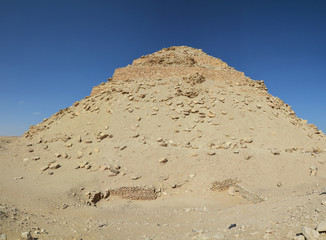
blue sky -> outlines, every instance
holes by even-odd
[[[252,1],[248,0],[197,0],[163,0],[113,1],[87,0],[38,0],[0,0],[0,135],[20,135],[30,127],[63,108],[71,106],[74,102],[90,94],[92,87],[106,81],[113,73],[115,68],[127,66],[134,59],[169,46],[184,45],[202,49],[207,53],[221,59],[255,80],[264,80],[271,94],[280,98],[293,107],[299,117],[307,119],[326,133],[326,1],[310,0],[305,1],[295,0],[291,1],[265,0]]]

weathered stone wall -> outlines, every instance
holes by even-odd
[[[230,83],[235,83],[244,84],[248,82],[248,78],[241,72],[236,71],[221,60],[208,55],[201,50],[183,46],[179,47],[172,47],[164,49],[152,54],[140,57],[140,58],[133,61],[133,64],[126,67],[116,69],[113,76],[113,81],[152,80],[171,78],[178,80],[188,76],[198,74],[202,75],[205,79],[209,79],[218,81],[222,81]],[[107,82],[94,87],[91,93],[91,96],[95,95],[107,89],[109,83]]]

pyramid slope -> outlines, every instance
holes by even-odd
[[[106,183],[106,187],[153,185],[166,188],[179,182],[184,182],[192,174],[200,175],[194,183],[196,189],[208,188],[213,179],[237,178],[254,186],[261,187],[267,182],[261,179],[271,179],[271,184],[285,174],[284,167],[294,170],[293,166],[300,165],[306,156],[313,157],[325,149],[325,137],[323,133],[296,116],[292,108],[279,99],[270,95],[262,81],[254,81],[226,65],[220,60],[209,56],[198,50],[186,47],[172,47],[135,60],[132,65],[121,69],[117,69],[112,79],[101,85],[101,91],[93,92],[90,96],[59,112],[30,130],[25,136],[39,152],[47,145],[46,154],[54,155],[58,148],[61,155],[68,154],[70,163],[77,165],[84,161],[92,162],[90,171],[99,171],[105,167],[112,168],[115,164],[121,167],[115,181]],[[283,155],[292,159],[284,165],[278,162]],[[299,173],[289,181],[294,184],[302,177]],[[168,164],[157,163],[162,158],[168,158]],[[211,76],[204,73],[207,69],[215,71]],[[137,181],[131,181],[134,175],[141,177]],[[158,67],[153,73],[145,69]],[[281,156],[277,158],[273,153],[281,152]],[[101,134],[110,136],[101,140]],[[270,169],[274,169],[275,174],[270,173]],[[165,182],[161,179],[165,177],[169,177]],[[208,174],[212,179],[206,178]]]

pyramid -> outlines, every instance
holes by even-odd
[[[69,194],[73,192],[78,201],[92,205],[100,204],[103,199],[118,198],[136,200],[172,199],[187,195],[210,199],[215,194],[227,191],[238,196],[240,202],[257,203],[263,202],[272,194],[281,196],[285,192],[279,192],[280,185],[284,185],[295,190],[302,183],[313,184],[323,176],[325,160],[326,140],[324,133],[315,126],[297,117],[291,107],[280,99],[269,94],[263,81],[255,81],[229,66],[220,59],[210,56],[201,50],[184,46],[165,48],[152,54],[140,57],[130,65],[115,70],[114,75],[106,82],[94,87],[89,96],[62,110],[29,129],[20,139],[8,147],[11,157],[21,165],[25,172],[36,174],[38,182],[46,182],[46,186],[38,185],[41,190],[47,192],[50,185],[53,194]]]
[[[78,165],[83,160],[89,162],[90,171],[108,168],[109,174],[122,178],[112,183],[112,187],[127,186],[159,186],[163,188],[173,185],[182,185],[189,175],[201,175],[202,179],[195,184],[200,189],[207,188],[213,180],[205,177],[209,176],[218,180],[251,176],[258,166],[253,166],[253,172],[244,173],[242,169],[250,162],[262,161],[266,158],[265,167],[270,164],[267,159],[275,155],[307,153],[314,155],[325,149],[325,135],[316,127],[297,117],[291,107],[278,98],[269,94],[263,81],[255,81],[229,66],[221,60],[208,55],[201,50],[182,46],[167,48],[135,60],[127,67],[116,69],[112,78],[92,89],[90,96],[55,114],[29,130],[24,137],[33,144],[37,150],[48,146],[46,152],[62,147],[58,154],[67,156]],[[260,170],[264,177],[273,178],[269,173],[269,167]],[[279,172],[276,159],[273,168]],[[136,177],[139,181],[129,180]],[[252,178],[248,182],[255,183]],[[242,167],[235,171],[236,166]],[[115,163],[117,169],[112,168]]]

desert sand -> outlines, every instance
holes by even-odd
[[[1,239],[154,239],[326,239],[326,143],[326,136],[317,127],[298,117],[288,104],[269,94],[264,82],[251,79],[219,59],[211,56],[198,49],[182,46],[167,48],[135,60],[131,65],[117,69],[112,77],[106,82],[94,87],[90,95],[53,115],[37,125],[31,127],[21,138],[0,137],[0,231]]]

